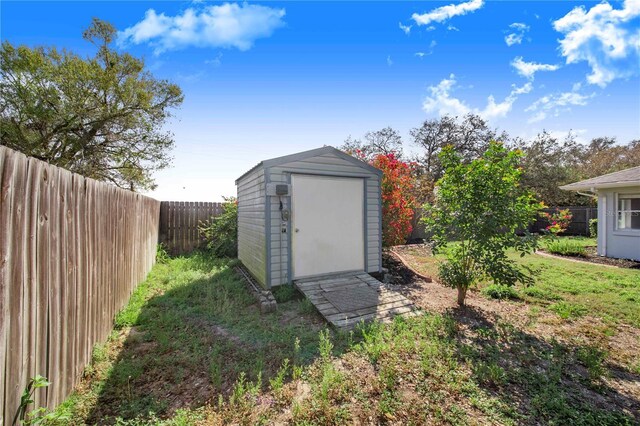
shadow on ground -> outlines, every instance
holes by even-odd
[[[300,402],[298,413],[311,424],[368,423],[388,423],[391,419],[398,424],[432,422],[447,424],[459,422],[537,424],[634,424],[640,420],[640,400],[616,388],[607,378],[608,373],[637,384],[640,380],[639,375],[609,368],[598,348],[570,346],[525,333],[491,314],[471,307],[450,309],[445,315],[427,313],[382,327],[370,326],[360,335],[333,334],[334,355],[339,356],[352,348],[355,352],[341,361],[340,380],[310,379],[311,398]],[[167,417],[180,408],[193,409],[226,397],[241,377],[265,390],[286,359],[296,366],[310,365],[319,355],[319,332],[327,327],[310,303],[292,291],[281,293],[277,312],[265,315],[260,313],[253,297],[233,270],[234,262],[195,256],[161,265],[133,296],[129,307],[119,315],[106,357],[115,359],[102,382],[86,421],[90,424],[113,424],[117,419]],[[281,406],[261,407],[275,416],[283,411]],[[332,386],[335,381],[337,389],[315,392],[313,387]],[[341,408],[322,414],[318,414],[318,407]]]
[[[553,340],[549,341],[523,331],[502,320],[500,315],[469,306],[450,308],[446,313],[458,323],[457,352],[459,359],[470,363],[475,381],[493,396],[514,407],[518,412],[530,416],[524,423],[545,424],[635,424],[640,421],[640,401],[639,397],[617,387],[616,382],[626,382],[632,385],[628,389],[640,386],[640,375],[606,363],[607,354],[596,346],[588,345],[570,345]]]
[[[112,424],[117,416],[126,419],[156,415],[162,418],[181,408],[195,408],[217,400],[219,395],[227,396],[242,374],[247,381],[261,384],[265,388],[287,358],[293,365],[307,365],[318,355],[318,333],[326,326],[313,308],[298,293],[285,291],[276,313],[261,314],[255,300],[233,268],[236,262],[196,256],[184,259],[184,270],[171,266],[161,275],[150,278],[150,288],[139,290],[148,293],[147,298],[138,309],[121,313],[116,323],[117,334],[107,345],[115,359],[86,422],[90,424]],[[336,352],[346,348],[346,336],[337,336]]]

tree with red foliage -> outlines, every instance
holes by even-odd
[[[387,154],[377,154],[369,163],[375,167],[383,171],[381,186],[383,220],[382,224],[383,234],[383,246],[389,246],[405,243],[412,230],[412,220],[417,203],[414,195],[412,170],[413,164],[401,160],[396,153],[392,152]]]

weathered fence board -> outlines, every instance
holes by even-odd
[[[162,201],[160,208],[160,218],[159,241],[164,244],[171,255],[177,255],[186,254],[202,246],[202,241],[198,229],[200,223],[208,220],[212,217],[218,216],[222,213],[223,203],[215,202],[188,202]]]
[[[35,393],[35,405],[53,408],[70,394],[90,359],[93,345],[106,339],[112,328],[114,316],[126,303],[137,284],[143,280],[154,263],[158,235],[160,203],[153,199],[80,176],[0,146],[0,387],[0,424],[10,424],[19,406],[20,396],[30,378],[39,375],[47,377],[52,385]]]

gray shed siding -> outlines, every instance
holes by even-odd
[[[237,182],[238,208],[238,257],[259,283],[265,286],[267,282],[266,269],[265,210],[265,177],[263,168],[257,168],[243,177]]]
[[[291,220],[283,221],[281,217],[279,197],[266,195],[267,183],[291,183],[291,175],[297,173],[360,178],[364,179],[365,197],[365,268],[368,273],[380,272],[382,267],[381,258],[382,240],[380,177],[381,173],[367,165],[330,147],[320,149],[262,162],[239,178],[236,182],[238,190],[238,257],[257,280],[265,287],[270,287],[290,283],[291,279],[290,247],[291,241]],[[282,196],[283,208],[291,211],[291,196]]]
[[[381,253],[380,188],[380,181],[378,175],[331,153],[326,153],[321,155],[277,165],[266,169],[269,182],[290,183],[290,177],[292,173],[327,175],[350,177],[359,177],[365,179],[366,196],[366,227],[365,266],[367,273],[379,272],[381,268]],[[289,259],[290,221],[285,223],[286,233],[281,232],[283,224],[280,214],[278,197],[268,197],[270,201],[270,234],[271,240],[270,259],[270,285],[275,286],[289,283],[291,272]],[[291,210],[290,197],[282,197],[284,208]]]
[[[618,230],[616,222],[617,220],[617,194],[640,194],[640,186],[636,187],[627,187],[616,189],[598,190],[598,217],[600,218],[598,222],[598,254],[609,257],[618,258],[640,260],[640,230]]]

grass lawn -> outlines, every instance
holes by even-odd
[[[564,259],[544,257],[534,254],[521,257],[514,252],[509,256],[521,266],[529,268],[535,275],[535,284],[528,287],[516,287],[517,295],[526,301],[546,307],[556,312],[563,318],[576,317],[588,314],[600,317],[608,321],[627,323],[640,328],[640,270],[616,268],[593,264],[572,262]],[[442,259],[443,255],[433,256],[418,249],[412,251],[408,248],[408,253],[413,255],[412,267],[429,276],[437,277],[438,261]],[[582,237],[569,237],[585,246],[596,246],[595,239]],[[480,289],[487,285],[481,284]]]
[[[286,359],[297,366],[310,363],[318,353],[319,330],[325,326],[308,301],[301,299],[287,301],[277,313],[262,316],[253,298],[233,269],[234,261],[215,259],[201,253],[192,256],[170,259],[166,264],[157,264],[148,277],[135,291],[125,309],[116,316],[114,329],[107,343],[94,348],[93,362],[77,392],[64,403],[59,411],[68,414],[78,424],[102,422],[111,424],[116,417],[129,418],[154,414],[161,415],[179,408],[202,406],[215,395],[228,393],[241,377],[248,381],[257,381],[274,375]]]
[[[278,312],[262,316],[245,286],[233,271],[234,262],[196,254],[156,265],[146,281],[137,288],[128,306],[118,315],[114,331],[106,343],[95,348],[93,362],[75,393],[57,410],[69,418],[63,424],[183,425],[200,424],[297,424],[302,425],[363,424],[484,424],[630,425],[640,420],[640,400],[611,387],[607,379],[609,372],[599,349],[588,346],[571,346],[527,333],[507,322],[477,316],[470,323],[451,314],[428,313],[386,325],[373,324],[348,335],[328,330],[311,305],[286,288],[278,293]],[[600,306],[596,303],[574,298],[568,289],[552,290],[571,303]],[[634,318],[632,311],[624,309],[626,318]],[[537,296],[526,296],[538,301],[551,302]],[[577,265],[577,273],[589,274]],[[596,273],[616,273],[608,270]]]

